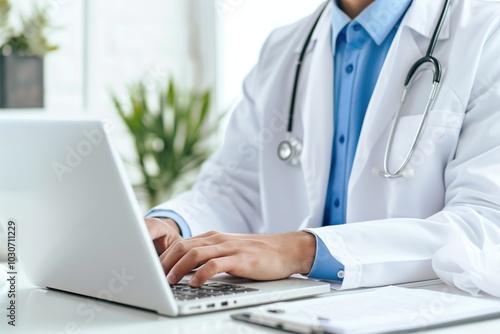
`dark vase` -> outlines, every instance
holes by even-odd
[[[30,56],[13,54],[6,56],[0,54],[0,108],[44,108],[44,88],[43,65],[43,59],[36,56]]]

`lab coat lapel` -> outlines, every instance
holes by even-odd
[[[431,38],[440,15],[444,4],[444,0],[439,1],[433,0],[419,0],[413,2],[402,22],[400,28],[395,37],[383,66],[366,113],[349,182],[349,194],[363,172],[366,168],[370,169],[382,167],[384,156],[370,157],[371,152],[383,135],[387,137],[402,96],[404,82],[407,74],[412,65],[425,54],[428,44]],[[449,39],[449,17],[445,22],[439,40]],[[374,166],[367,166],[368,161]],[[382,140],[384,147],[386,142]]]
[[[310,53],[302,79],[304,90],[303,98],[300,104],[304,136],[303,140],[304,146],[301,161],[310,207],[310,216],[303,222],[309,226],[321,226],[328,182],[331,158],[333,131],[333,59],[330,38],[331,16],[326,13],[318,25],[317,34],[313,48],[314,52]]]

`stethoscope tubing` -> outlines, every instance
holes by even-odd
[[[322,15],[329,3],[327,0],[323,5],[318,11],[319,13],[316,19],[313,23],[310,29],[300,53],[300,55],[297,61],[293,87],[288,121],[287,130],[288,133],[291,134],[293,130],[293,125],[297,95],[299,81],[302,70],[302,65],[309,45],[311,41],[313,35],[320,20]]]
[[[433,56],[436,44],[449,11],[451,0],[446,0],[437,25],[435,29],[425,56],[418,60],[411,68],[405,80],[403,92],[399,107],[395,115],[384,154],[383,171],[379,172],[379,175],[386,178],[394,178],[403,177],[405,168],[407,167],[415,151],[421,136],[431,108],[437,95],[441,81],[442,75],[442,66],[438,59]],[[434,69],[433,83],[432,88],[417,131],[409,150],[403,161],[394,173],[390,171],[389,163],[395,136],[399,122],[401,114],[411,83],[419,69],[429,62]]]
[[[404,170],[408,165],[415,151],[424,129],[427,118],[438,93],[442,75],[442,66],[438,59],[433,56],[434,51],[442,29],[450,8],[451,0],[445,0],[444,6],[434,31],[425,56],[416,61],[407,74],[404,84],[404,88],[399,107],[395,115],[384,154],[383,170],[378,173],[381,176],[387,178],[395,178],[404,176]],[[411,84],[416,74],[425,64],[431,64],[433,69],[433,85],[420,122],[418,130],[414,137],[409,150],[400,166],[393,172],[390,171],[389,163],[396,133],[403,108]],[[302,144],[300,140],[293,137],[292,135],[298,88],[303,62],[313,35],[325,9],[326,9],[330,1],[326,1],[317,11],[317,15],[307,35],[296,64],[296,68],[290,105],[286,136],[284,141],[279,144],[278,151],[278,157],[282,160],[297,166],[298,157],[293,154],[300,154]],[[292,149],[283,150],[290,154],[280,154],[282,148],[288,148]],[[300,150],[294,150],[296,144],[300,145]]]

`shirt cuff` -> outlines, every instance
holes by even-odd
[[[156,209],[158,210],[152,210],[146,214],[145,218],[166,218],[171,219],[176,223],[180,230],[181,234],[181,236],[185,238],[189,238],[193,236],[190,229],[185,220],[179,215],[173,211],[169,210],[160,210]]]
[[[339,281],[343,281],[344,275],[344,265],[332,256],[324,242],[318,236],[313,233],[309,231],[304,231],[313,234],[316,238],[316,254],[313,266],[310,272],[307,276],[311,278],[333,280]]]

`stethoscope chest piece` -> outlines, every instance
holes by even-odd
[[[280,160],[285,162],[292,166],[298,166],[300,163],[300,156],[303,148],[302,141],[292,135],[295,106],[300,75],[301,71],[302,63],[306,55],[306,52],[311,40],[316,27],[323,13],[327,7],[330,1],[325,1],[323,5],[318,9],[313,23],[301,51],[296,64],[295,79],[294,78],[290,107],[286,137],[286,139],[279,144],[277,153]]]
[[[294,137],[289,138],[289,139],[282,141],[278,147],[278,155],[281,160],[288,163],[293,166],[296,166],[300,164],[300,157],[302,150],[302,142],[298,139]]]

